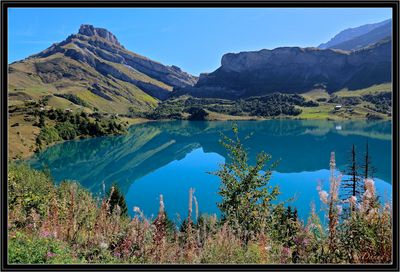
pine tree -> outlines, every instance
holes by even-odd
[[[110,213],[112,213],[116,207],[118,205],[120,209],[120,216],[128,217],[128,210],[125,198],[123,194],[120,190],[117,184],[114,183],[107,194],[107,198],[109,199],[109,209]]]
[[[217,204],[221,212],[223,222],[227,222],[239,233],[241,233],[243,239],[247,244],[252,234],[256,234],[262,231],[266,228],[267,219],[275,206],[274,202],[280,193],[277,186],[272,187],[268,184],[272,174],[272,170],[277,163],[268,164],[272,157],[264,152],[257,154],[255,165],[250,165],[248,153],[239,137],[238,128],[235,123],[232,128],[234,136],[232,139],[222,134],[221,144],[228,150],[229,160],[221,165],[220,169],[213,173],[221,179],[221,185],[218,193],[221,197],[221,202]]]
[[[43,112],[40,112],[39,117],[38,127],[39,126],[41,128],[45,127],[45,117]]]
[[[359,200],[362,192],[361,183],[362,183],[358,172],[359,167],[357,163],[356,154],[356,149],[354,144],[353,143],[351,153],[350,160],[346,173],[349,177],[349,178],[343,181],[342,184],[343,192],[342,197],[344,197],[344,199],[348,199],[349,197],[354,196],[358,198]]]
[[[369,144],[367,139],[366,144],[366,149],[364,154],[363,161],[361,167],[362,171],[362,175],[364,179],[371,178],[373,178],[373,175],[376,169],[373,167],[371,157],[369,153]]]

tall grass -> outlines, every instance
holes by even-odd
[[[192,221],[193,203],[197,206],[192,189],[189,193],[188,217],[180,229],[172,225],[165,212],[163,196],[160,196],[160,206],[158,216],[153,220],[146,218],[140,208],[134,207],[135,213],[132,219],[121,215],[118,208],[111,211],[109,207],[110,197],[98,201],[87,191],[75,183],[65,182],[57,186],[53,185],[51,178],[42,172],[31,169],[27,166],[11,164],[8,176],[9,202],[8,229],[10,263],[390,263],[392,259],[392,224],[391,207],[389,203],[383,206],[377,201],[373,180],[365,181],[366,190],[360,203],[353,208],[349,217],[343,220],[339,215],[340,205],[336,192],[341,178],[332,175],[329,193],[320,193],[322,202],[327,207],[329,223],[327,230],[313,209],[306,223],[301,222],[294,211],[281,205],[274,210],[270,225],[246,242],[228,222],[222,222],[214,216],[199,215],[196,221]],[[334,154],[332,154],[330,167],[334,167]]]

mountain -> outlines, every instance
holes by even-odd
[[[367,33],[356,37],[338,44],[334,45],[332,48],[340,49],[345,50],[355,50],[372,45],[382,40],[391,38],[392,32],[392,27],[391,20],[387,23],[374,29]]]
[[[45,50],[21,61],[15,62],[9,65],[9,95],[11,101],[32,99],[37,100],[45,98],[51,106],[75,108],[79,106],[111,113],[126,113],[130,110],[139,111],[146,111],[156,106],[159,101],[168,97],[173,88],[190,86],[195,84],[197,78],[186,73],[176,66],[167,66],[132,52],[124,48],[113,34],[104,28],[96,28],[91,25],[82,25],[77,34],[70,35],[67,39],[59,43],[54,44]]]
[[[342,31],[335,36],[329,41],[326,43],[322,43],[317,47],[321,49],[326,49],[330,48],[333,49],[352,50],[361,48],[377,42],[391,35],[392,26],[392,21],[393,20],[389,19],[378,23],[364,25],[354,28],[350,28]]]
[[[178,94],[188,93],[196,97],[240,98],[263,95],[275,92],[288,93],[300,93],[319,88],[325,89],[330,93],[344,88],[353,89],[358,89],[377,84],[391,81],[391,40],[387,39],[367,48],[351,52],[340,50],[291,47],[283,47],[270,50],[265,49],[258,51],[225,54],[222,58],[221,65],[216,71],[208,74],[202,74],[194,87],[187,87],[176,92]]]

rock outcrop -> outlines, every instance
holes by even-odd
[[[184,88],[180,93],[189,93],[195,96],[202,97],[237,98],[263,95],[274,92],[289,93],[300,93],[316,88],[325,88],[329,93],[343,88],[356,89],[367,87],[372,85],[391,81],[391,40],[389,39],[357,51],[348,51],[327,49],[290,47],[284,47],[271,50],[264,49],[260,51],[225,54],[222,58],[220,68],[210,74],[201,74],[197,84],[193,87]]]
[[[107,30],[103,28],[96,28],[94,27],[95,26],[83,24],[85,25],[81,25],[81,26],[78,33],[79,34],[87,36],[98,36],[113,44],[117,46],[121,46],[117,39],[112,33]]]

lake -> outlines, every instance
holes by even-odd
[[[219,165],[225,161],[226,152],[219,142],[221,133],[232,136],[232,122],[180,121],[166,121],[162,122],[150,122],[131,126],[127,135],[94,138],[64,142],[50,147],[31,158],[28,162],[36,169],[48,168],[57,183],[63,180],[76,180],[96,195],[101,195],[103,191],[103,182],[108,189],[114,181],[125,194],[130,214],[133,215],[133,207],[137,206],[149,217],[157,215],[160,194],[163,194],[166,210],[169,216],[178,221],[187,216],[189,189],[194,187],[200,213],[219,214],[216,204],[220,199],[217,193],[220,185],[219,178],[208,173],[218,169]],[[297,207],[300,217],[305,220],[309,214],[311,201],[315,203],[316,209],[320,210],[320,202],[316,188],[319,183],[328,191],[329,185],[329,163],[331,150],[336,153],[337,170],[344,171],[349,160],[352,144],[356,144],[357,154],[360,160],[368,140],[370,153],[375,170],[374,178],[381,201],[391,201],[392,188],[391,129],[391,121],[370,122],[361,121],[278,120],[265,121],[238,121],[239,135],[252,135],[243,142],[249,151],[251,162],[254,163],[256,154],[263,150],[272,155],[272,161],[281,160],[273,173],[270,184],[279,186],[281,191],[280,200],[294,199],[290,205]]]

